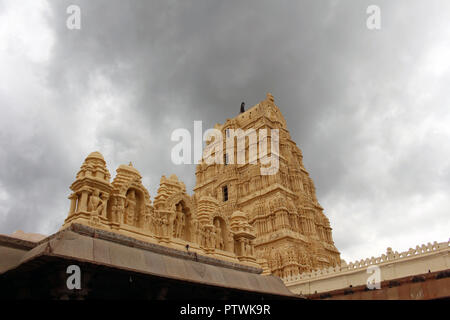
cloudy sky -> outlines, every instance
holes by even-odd
[[[194,184],[194,167],[190,165],[175,166],[170,159],[172,131],[177,128],[193,129],[193,120],[203,120],[204,130],[237,115],[241,101],[251,106],[264,99],[267,92],[271,92],[285,117],[292,137],[303,151],[305,166],[315,182],[319,200],[332,224],[335,243],[346,261],[380,255],[389,246],[398,251],[423,243],[448,240],[450,227],[450,2],[425,0],[269,1],[213,1],[209,0],[157,1],[0,0],[0,233],[11,233],[18,229],[46,234],[56,232],[67,216],[69,187],[85,157],[96,149],[103,154],[113,176],[118,165],[131,161],[144,177],[144,184],[154,197],[161,175],[175,173],[185,182],[190,193]],[[81,10],[81,30],[71,30],[66,27],[67,6],[77,4]],[[381,8],[381,30],[368,30],[366,8],[373,3]]]

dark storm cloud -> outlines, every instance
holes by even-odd
[[[416,246],[416,241],[444,240],[434,238],[434,234],[444,235],[439,226],[449,226],[446,212],[434,209],[450,202],[437,196],[449,191],[449,148],[441,144],[449,139],[449,132],[442,128],[432,129],[424,123],[447,117],[448,98],[443,81],[448,82],[448,64],[442,74],[428,77],[426,72],[428,49],[444,41],[449,27],[448,3],[440,1],[294,1],[51,1],[45,20],[54,38],[49,59],[38,66],[46,71],[40,83],[50,92],[39,118],[16,123],[11,135],[22,126],[39,122],[53,130],[38,127],[32,139],[19,141],[1,131],[2,154],[0,166],[13,169],[0,176],[1,186],[7,191],[9,208],[3,218],[0,232],[11,232],[18,228],[27,228],[31,231],[52,232],[66,218],[68,188],[84,158],[94,147],[103,153],[112,174],[118,165],[130,161],[139,169],[153,197],[161,175],[175,173],[186,183],[189,193],[194,184],[194,166],[175,166],[170,159],[170,133],[179,126],[193,131],[193,120],[202,120],[204,130],[236,115],[242,100],[250,107],[265,98],[266,92],[271,92],[285,117],[292,137],[303,151],[305,165],[315,182],[319,200],[330,216],[337,246],[347,256],[355,258],[365,254],[364,247],[375,255],[386,247],[385,243]],[[413,195],[436,200],[423,208],[434,212],[429,223],[409,238],[405,230],[398,233],[398,224],[411,218],[416,223],[424,222],[408,215]],[[366,9],[369,4],[378,4],[382,11],[382,30],[372,32],[366,28]],[[82,17],[82,29],[74,32],[66,28],[66,7],[71,4],[80,5]],[[61,222],[48,226],[43,222],[48,215]],[[395,214],[399,220],[388,220]],[[6,105],[15,106],[13,99]],[[434,86],[427,80],[437,80]]]

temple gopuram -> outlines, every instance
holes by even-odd
[[[279,167],[275,174],[261,175],[261,162],[252,164],[247,157],[243,164],[219,164],[213,163],[208,165],[204,161],[196,167],[196,185],[194,189],[194,203],[202,203],[208,201],[212,211],[225,220],[230,219],[236,210],[243,212],[248,216],[248,223],[253,227],[255,235],[253,242],[256,258],[264,266],[266,262],[271,273],[282,278],[294,276],[303,273],[340,264],[340,254],[334,245],[330,223],[317,200],[314,183],[303,165],[302,152],[291,138],[284,118],[270,93],[266,99],[232,119],[228,119],[224,124],[216,124],[215,129],[221,130],[224,137],[229,137],[231,132],[236,132],[240,129],[244,131],[251,129],[258,131],[278,129],[279,135]],[[224,143],[223,152],[225,160],[238,158],[236,147],[229,148]],[[250,141],[245,144],[246,156],[250,152]],[[255,143],[254,148],[261,148],[260,141]]]

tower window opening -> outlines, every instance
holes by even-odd
[[[223,200],[224,202],[228,200],[228,186],[224,186],[222,189],[223,193]]]

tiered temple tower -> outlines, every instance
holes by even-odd
[[[314,185],[303,165],[301,151],[291,139],[285,121],[272,96],[268,94],[266,99],[248,110],[242,110],[238,116],[215,126],[215,139],[208,143],[203,158],[196,171],[196,184],[193,196],[187,195],[185,184],[174,175],[161,177],[159,188],[152,204],[149,192],[143,185],[140,173],[132,164],[120,165],[112,182],[103,156],[98,152],[91,153],[83,163],[71,188],[69,213],[62,228],[67,228],[73,224],[83,224],[181,250],[188,248],[192,252],[254,267],[261,267],[264,274],[274,274],[284,279],[291,278],[298,274],[341,264],[340,255],[333,243],[330,224],[316,198]],[[230,144],[235,138],[237,143]]]
[[[247,213],[249,222],[253,226],[256,237],[253,241],[257,258],[260,263],[266,263],[271,272],[283,278],[310,271],[340,264],[340,254],[334,245],[330,224],[317,200],[313,182],[303,165],[302,152],[291,138],[284,118],[270,93],[266,99],[232,119],[228,119],[224,124],[216,124],[215,129],[220,130],[224,138],[223,145],[219,158],[223,156],[223,164],[217,163],[207,164],[204,158],[196,169],[196,184],[193,197],[196,204],[204,197],[215,198],[217,206],[219,216],[230,217],[237,211]],[[276,137],[270,135],[266,138],[269,151],[266,155],[278,158],[279,168],[270,174],[262,174],[260,158],[252,164],[253,157],[249,155],[249,150],[256,147],[260,152],[264,146],[263,140],[253,141],[245,137],[245,163],[238,163],[237,142],[232,148],[224,141],[238,129],[245,131],[253,129],[258,133],[262,128],[269,132],[273,129],[278,129],[279,141],[279,149],[271,147],[271,143]],[[218,142],[213,139],[212,144]]]

